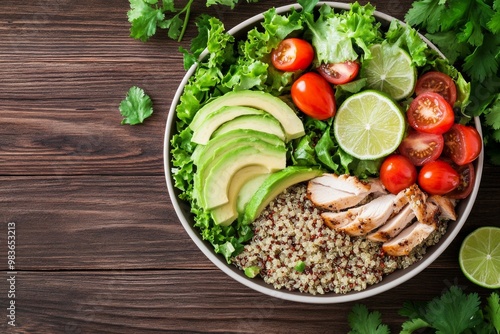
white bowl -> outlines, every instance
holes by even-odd
[[[178,217],[184,228],[194,242],[199,248],[218,268],[237,281],[244,285],[267,295],[286,300],[307,303],[325,304],[347,302],[363,299],[389,290],[410,279],[422,271],[444,252],[457,235],[467,219],[475,201],[478,191],[482,173],[484,156],[483,151],[475,162],[476,172],[475,184],[471,195],[466,199],[461,201],[457,207],[458,221],[450,223],[446,233],[436,245],[429,247],[423,259],[407,268],[396,271],[384,277],[382,281],[362,291],[355,291],[344,294],[327,293],[323,295],[312,295],[284,290],[277,290],[259,278],[249,278],[240,270],[233,265],[228,264],[222,256],[215,253],[211,244],[203,240],[197,229],[193,227],[193,221],[188,204],[178,198],[178,190],[174,187],[171,173],[170,140],[175,132],[176,114],[175,110],[183,91],[183,89],[189,78],[195,71],[196,65],[193,65],[187,72],[177,90],[171,105],[168,116],[164,141],[164,168],[169,195]],[[239,24],[228,32],[237,37],[251,29],[264,19],[263,15],[259,14]],[[388,23],[397,19],[386,14],[376,11],[374,15],[381,23]],[[337,9],[350,9],[350,4],[334,2],[320,2],[318,6],[325,3]],[[300,5],[296,4],[276,8],[277,13],[285,13],[293,8],[300,9]],[[480,122],[477,116],[474,121],[478,131],[482,135]],[[428,45],[442,55],[436,47],[425,38],[421,36]]]

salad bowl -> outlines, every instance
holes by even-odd
[[[164,169],[169,194],[179,220],[190,237],[197,246],[207,257],[213,263],[231,278],[254,290],[267,295],[285,300],[307,303],[323,304],[348,302],[363,299],[391,289],[414,277],[428,266],[442,254],[455,238],[466,221],[473,206],[478,192],[483,166],[483,153],[475,160],[474,164],[476,172],[476,177],[472,193],[465,199],[460,201],[456,208],[458,219],[450,223],[446,233],[441,238],[437,244],[428,248],[426,253],[422,259],[405,269],[399,269],[384,277],[382,281],[368,287],[361,291],[352,291],[345,294],[338,294],[331,292],[320,295],[313,295],[292,291],[275,289],[272,285],[266,284],[263,279],[257,277],[253,278],[247,277],[242,270],[227,262],[223,256],[216,254],[212,245],[203,239],[199,231],[193,226],[194,222],[190,209],[189,204],[179,198],[179,190],[175,188],[172,173],[171,139],[176,132],[176,109],[185,86],[196,69],[196,63],[187,71],[176,92],[169,111],[166,127],[164,142]],[[259,14],[237,25],[227,32],[237,38],[241,37],[264,20],[263,14]],[[381,12],[375,11],[374,16],[384,26],[397,19]],[[349,4],[333,2],[322,2],[317,5],[327,4],[335,9],[347,10],[351,7]],[[299,4],[276,8],[276,13],[281,14],[289,12],[292,8],[301,9]],[[424,37],[420,36],[427,44],[444,58],[437,48]],[[480,120],[476,118],[474,122],[477,130],[481,134]]]

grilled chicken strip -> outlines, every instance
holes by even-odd
[[[362,208],[351,223],[336,228],[345,232],[350,235],[355,236],[365,235],[385,223],[390,218],[394,211],[394,201],[396,196],[392,194],[388,194],[376,198],[368,203],[359,207]]]
[[[403,231],[390,241],[385,242],[382,246],[383,251],[389,255],[400,256],[408,255],[413,249],[426,239],[430,234],[436,230],[438,221],[439,209],[436,205],[429,201],[425,204],[426,208],[423,220],[419,220],[403,230]]]
[[[415,214],[410,205],[406,205],[402,210],[389,220],[382,226],[377,230],[367,236],[368,239],[373,241],[380,242],[385,242],[396,236],[398,234],[415,218]]]
[[[358,178],[347,175],[325,174],[309,181],[307,192],[308,198],[318,207],[333,211],[338,211],[355,206],[364,200],[369,194],[376,193],[384,194],[385,191],[380,181],[376,180],[365,182],[361,182]]]
[[[457,217],[457,215],[455,211],[455,201],[447,197],[443,196],[435,195],[433,195],[429,197],[429,201],[437,205],[440,211],[440,218],[450,220],[456,221]]]

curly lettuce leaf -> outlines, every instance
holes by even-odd
[[[327,5],[323,5],[319,11],[320,15],[317,20],[312,13],[305,13],[303,14],[311,36],[312,44],[316,52],[315,65],[318,66],[324,63],[336,63],[355,60],[361,57],[370,58],[371,54],[369,48],[370,45],[380,40],[381,36],[379,29],[380,23],[378,23],[373,15],[375,8],[369,4],[362,6],[357,3],[352,4],[350,10],[340,13],[335,13],[333,9]],[[362,50],[361,54],[358,50]]]

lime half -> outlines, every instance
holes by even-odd
[[[337,112],[334,121],[334,134],[340,147],[345,151],[355,157],[362,160],[372,160],[386,156],[395,151],[401,142],[405,132],[405,119],[403,114],[398,105],[389,97],[376,91],[368,90],[355,94],[346,99]]]
[[[388,44],[375,44],[370,49],[372,57],[364,62],[362,67],[361,76],[367,79],[367,87],[381,91],[390,95],[393,99],[398,100],[404,99],[412,94],[416,83],[416,70],[412,63],[412,60],[406,51],[397,46],[392,46]]]
[[[461,246],[459,254],[459,260],[460,266],[464,274],[469,280],[478,285],[487,288],[495,289],[500,288],[500,228],[496,227],[482,227],[477,229],[465,238]]]

